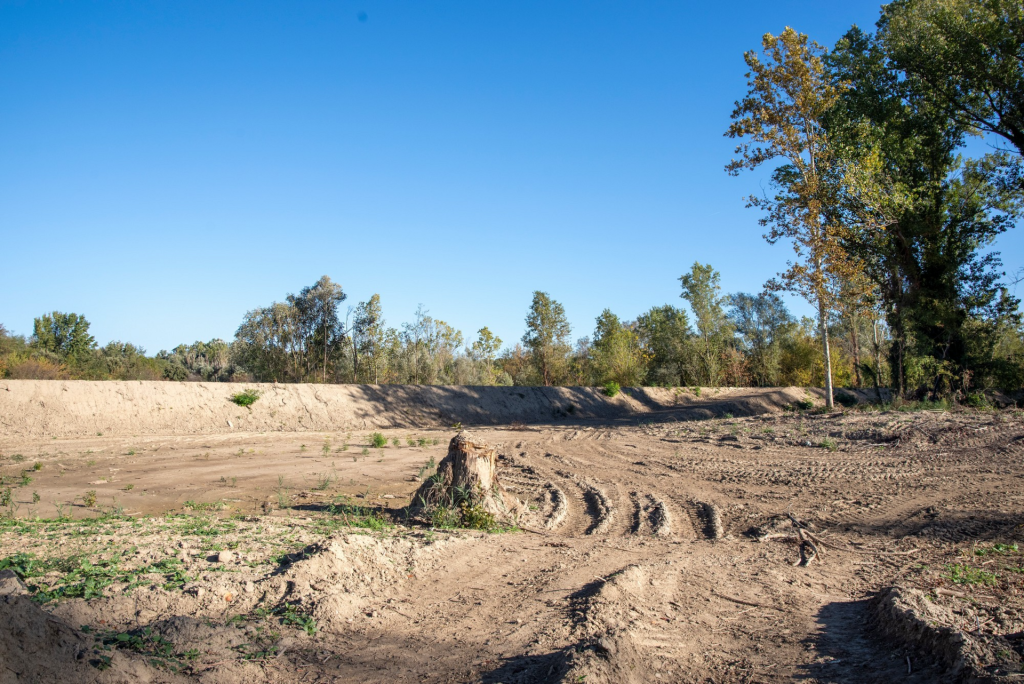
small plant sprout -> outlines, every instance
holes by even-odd
[[[130,491],[134,488],[134,484],[128,483],[130,484],[126,484],[123,488],[123,491]]]
[[[34,504],[38,503],[41,499],[40,495],[35,491],[33,491],[32,496],[32,503]]]
[[[325,439],[322,449],[323,454],[326,455],[330,453],[331,447],[330,441],[329,439]]]
[[[44,465],[40,462],[35,462],[32,467],[33,471],[38,471],[42,470],[43,466]]]
[[[95,506],[97,502],[97,494],[96,490],[89,490],[85,492],[82,498],[83,504],[86,508],[91,508]]]
[[[379,432],[375,432],[370,435],[369,440],[370,444],[375,448],[380,449],[386,446],[388,442],[386,438]]]
[[[401,446],[401,442],[400,438],[396,437],[392,438],[392,443],[395,448],[399,448]]]

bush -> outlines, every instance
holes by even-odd
[[[257,401],[260,396],[259,391],[246,389],[245,391],[237,393],[231,396],[230,400],[238,406],[248,407]]]
[[[370,435],[370,442],[374,448],[383,448],[387,445],[388,441],[380,432],[375,432]]]
[[[610,381],[603,386],[603,392],[606,396],[610,397],[614,397],[619,393],[621,389],[619,383],[614,381]]]
[[[176,363],[172,363],[164,368],[163,375],[165,379],[172,381],[185,381],[188,377],[188,371],[182,366]]]
[[[989,402],[983,393],[971,393],[966,398],[965,403],[969,406],[975,408],[986,408],[989,406]]]

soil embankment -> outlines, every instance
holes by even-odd
[[[94,435],[177,435],[240,432],[290,432],[390,428],[447,427],[458,422],[467,425],[505,425],[515,422],[536,424],[571,421],[611,421],[649,417],[653,420],[670,413],[684,419],[753,415],[780,410],[785,405],[812,397],[801,388],[721,388],[700,390],[659,388],[629,388],[615,397],[606,397],[599,388],[272,384],[17,380],[0,381],[0,437],[80,437]],[[249,408],[237,407],[229,398],[246,389],[258,389],[261,398]]]

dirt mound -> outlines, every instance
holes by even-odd
[[[812,397],[804,389],[718,388],[695,393],[690,389],[645,388],[627,389],[611,399],[595,388],[535,387],[403,386],[264,384],[21,380],[0,381],[0,437],[77,437],[94,435],[207,434],[230,432],[323,431],[372,428],[510,424],[514,422],[537,423],[571,420],[614,420],[676,412],[681,419],[700,419],[730,414],[738,416],[777,411],[784,406]],[[231,396],[248,388],[260,391],[260,398],[247,409],[231,403]]]
[[[594,684],[632,684],[647,681],[643,660],[633,626],[635,613],[648,604],[663,599],[654,589],[649,568],[631,564],[607,580],[599,579],[597,589],[590,595],[585,590],[577,606],[577,620],[580,642],[571,655],[567,671],[561,681],[566,682],[586,682]]]
[[[0,595],[0,663],[4,664],[0,672],[0,683],[27,682],[74,682],[104,684],[145,682],[156,683],[170,683],[188,681],[175,675],[152,668],[141,659],[118,651],[108,651],[98,647],[95,638],[78,630],[43,610],[23,594]]]
[[[955,627],[957,621],[950,609],[936,603],[919,590],[901,587],[889,587],[881,592],[874,602],[876,625],[881,633],[932,659],[937,659],[945,666],[951,679],[969,682],[986,682],[1017,681],[1020,676],[1021,656],[1005,636],[966,631]]]

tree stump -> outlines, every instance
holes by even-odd
[[[429,511],[442,507],[453,510],[463,506],[478,507],[498,520],[516,523],[527,506],[504,489],[497,478],[497,452],[482,441],[475,439],[469,432],[463,431],[450,440],[448,452],[438,465],[436,474],[427,479],[413,496],[412,508]]]

